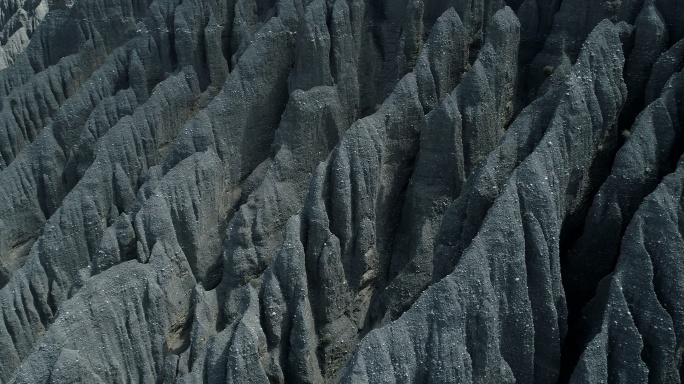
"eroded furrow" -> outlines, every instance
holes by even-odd
[[[437,1],[303,0],[0,1],[0,350],[0,382],[245,382],[583,382],[631,380],[681,382],[679,278],[681,123],[684,51],[681,6],[675,0],[565,1],[513,0]]]

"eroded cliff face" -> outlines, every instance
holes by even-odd
[[[673,0],[451,0],[139,0],[7,1],[0,7],[0,383],[296,383],[418,383],[681,382],[684,323],[683,203],[684,3]]]

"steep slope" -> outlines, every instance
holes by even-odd
[[[681,104],[684,93],[684,7],[671,0],[486,0],[462,1],[412,0],[78,0],[74,1],[4,1],[0,11],[0,383],[112,382],[198,383],[515,382],[524,383],[626,381],[681,382],[679,266],[682,156]]]
[[[600,146],[616,133],[617,114],[626,94],[621,74],[622,62],[617,28],[606,22],[599,25],[590,36],[564,87],[527,107],[509,127],[500,143],[471,177],[447,215],[455,218],[445,222],[459,227],[444,227],[437,244],[441,263],[454,263],[447,266],[439,265],[434,269],[437,274],[453,269],[447,276],[424,292],[412,308],[396,322],[372,332],[363,340],[346,374],[346,382],[375,381],[390,372],[391,381],[466,382],[492,381],[499,382],[546,382],[557,378],[560,364],[560,345],[566,333],[566,317],[558,251],[562,225],[588,193],[585,176]],[[531,118],[542,116],[544,120],[528,124]]]
[[[676,171],[666,176],[660,184],[641,204],[626,230],[619,257],[614,272],[599,285],[596,295],[587,307],[586,327],[589,336],[579,362],[572,375],[571,382],[587,382],[631,380],[645,382],[664,383],[681,381],[682,318],[681,267],[677,256],[681,253],[682,239],[680,222],[682,187],[682,169],[680,161]]]

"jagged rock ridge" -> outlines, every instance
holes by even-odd
[[[684,6],[673,0],[485,0],[467,1],[405,0],[78,0],[74,1],[5,1],[0,11],[0,383],[86,382],[90,383],[431,382],[681,382],[684,330],[681,255],[682,135],[684,88]]]

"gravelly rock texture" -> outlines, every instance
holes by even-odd
[[[0,0],[0,383],[571,383],[628,382],[680,383],[684,377],[684,159],[684,2],[669,0]]]

